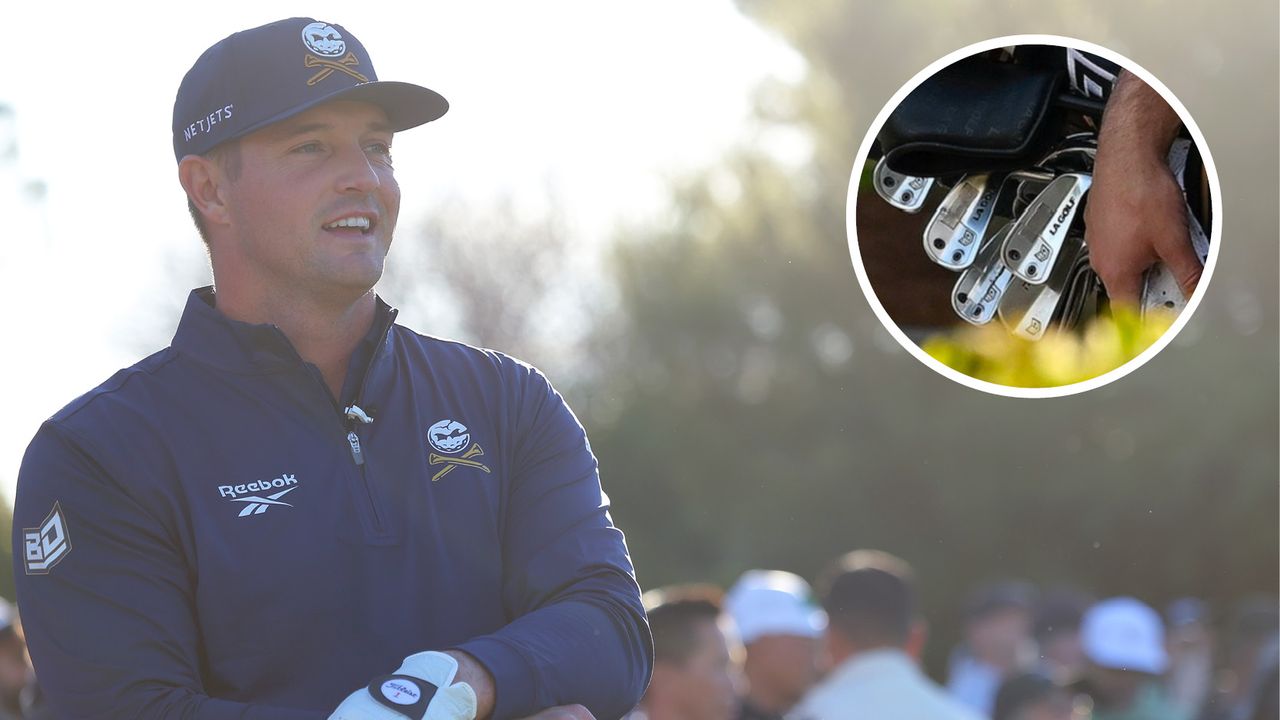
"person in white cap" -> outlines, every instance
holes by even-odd
[[[843,557],[821,585],[820,596],[829,621],[824,638],[832,669],[787,716],[788,720],[853,720],[857,719],[928,720],[978,720],[979,715],[956,701],[922,672],[918,664],[926,636],[924,621],[917,616],[912,570],[903,560],[883,552],[860,549]]]
[[[792,573],[774,570],[753,570],[745,573],[731,589],[726,598],[725,608],[736,624],[740,638],[746,649],[744,668],[748,689],[743,700],[739,720],[772,720],[778,718],[797,703],[818,677],[818,643],[827,623],[826,614],[812,599],[810,587],[804,579]]]
[[[1099,602],[1086,612],[1081,625],[1081,640],[1087,661],[1085,688],[1094,698],[1094,720],[1187,720],[1188,716],[1168,700],[1156,679],[1168,666],[1162,622],[1156,611],[1140,601],[1130,597],[1118,597]]]

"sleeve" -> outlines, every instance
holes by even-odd
[[[18,601],[31,655],[45,697],[56,718],[182,718],[188,720],[319,720],[323,714],[235,703],[208,697],[202,688],[198,628],[192,609],[192,581],[185,558],[169,531],[115,481],[83,443],[57,425],[47,421],[29,445],[20,470],[15,500],[13,531],[14,564]]]
[[[527,377],[514,417],[513,475],[508,497],[503,542],[503,601],[511,623],[495,633],[473,639],[457,647],[476,657],[494,676],[496,693],[495,719],[519,717],[559,704],[581,703],[599,718],[617,718],[634,708],[646,687],[652,670],[652,641],[624,538],[610,518],[608,500],[602,491],[596,462],[580,424],[559,395],[536,370],[523,366]]]

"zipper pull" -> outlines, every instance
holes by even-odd
[[[358,466],[364,465],[364,459],[359,438],[353,429],[347,433],[347,437],[354,463]]]

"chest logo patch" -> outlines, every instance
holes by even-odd
[[[298,483],[295,474],[284,474],[272,480],[257,481],[239,485],[218,485],[219,497],[230,498],[231,502],[245,503],[237,517],[263,514],[271,507],[293,507],[290,503],[282,501],[282,497],[297,489]],[[271,489],[280,491],[267,494]]]
[[[445,419],[440,421],[426,430],[426,441],[439,451],[449,455],[465,450],[467,443],[471,441],[471,433],[467,431],[467,427],[458,421]]]
[[[441,453],[452,454],[458,453],[466,448],[470,440],[469,432],[466,426],[459,422],[449,419],[444,419],[433,424],[428,430],[427,434],[429,444]]]
[[[445,465],[431,477],[433,482],[438,481],[458,467],[466,467],[479,470],[487,474],[491,472],[490,468],[481,462],[473,459],[484,455],[484,449],[477,443],[471,443],[470,433],[464,424],[450,419],[444,419],[435,423],[428,429],[427,438],[430,446],[444,455],[433,452],[429,454],[429,465]],[[457,457],[448,457],[460,453]]]

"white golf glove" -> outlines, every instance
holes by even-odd
[[[344,700],[331,716],[330,720],[474,720],[477,712],[477,700],[473,689],[466,683],[452,683],[458,671],[457,661],[445,653],[429,651],[409,656],[395,673],[374,678],[367,687],[359,689]]]

